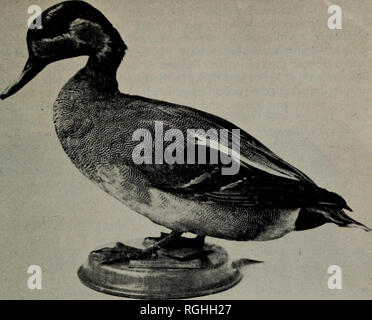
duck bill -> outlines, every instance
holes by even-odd
[[[17,92],[21,89],[34,78],[35,78],[37,74],[41,72],[45,67],[46,65],[39,63],[35,63],[33,62],[29,59],[26,64],[18,80],[13,84],[3,91],[0,96],[0,99],[3,100],[11,96]]]

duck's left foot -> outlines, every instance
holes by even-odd
[[[158,241],[153,243],[145,249],[139,249],[134,247],[128,246],[124,244],[119,242],[113,247],[107,247],[91,252],[90,257],[100,264],[110,264],[122,262],[128,262],[131,260],[144,260],[156,257],[159,250],[164,246],[171,242],[175,239],[181,236],[181,233],[173,232],[163,237]]]
[[[119,242],[113,247],[107,247],[91,252],[90,257],[100,264],[110,264],[122,262],[129,262],[130,260],[147,259],[156,256],[156,251],[153,252],[132,247]]]

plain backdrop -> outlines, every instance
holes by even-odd
[[[343,196],[354,210],[351,216],[372,227],[372,193],[371,58],[372,2],[368,0],[336,1],[343,11],[343,30],[328,30],[328,1],[220,0],[140,0],[91,0],[91,4],[100,9],[119,31],[129,48],[117,76],[122,91],[195,107],[228,119],[249,132],[283,158],[307,174],[320,185]],[[116,200],[103,192],[79,173],[62,149],[54,131],[52,120],[52,105],[64,83],[85,64],[87,57],[80,57],[50,65],[22,91],[0,104],[0,299],[116,299],[88,289],[79,282],[76,272],[90,251],[107,243],[120,240],[126,243],[136,243],[146,236],[156,236],[164,229],[128,209]],[[248,258],[264,262],[243,268],[244,279],[235,288],[206,298],[226,299],[370,299],[372,292],[372,256],[371,235],[361,230],[341,228],[330,224],[304,232],[294,232],[278,240],[267,242],[234,242],[208,238],[209,242],[222,245],[233,259]],[[58,2],[46,0],[1,0],[0,90],[15,80],[27,59],[26,36],[29,5],[36,4],[45,9]],[[31,291],[27,287],[29,265],[39,265],[43,272],[43,289]],[[330,290],[327,285],[329,265],[339,265],[343,273],[343,290]]]

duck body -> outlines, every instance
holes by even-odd
[[[331,194],[317,187],[308,177],[284,162],[247,133],[243,132],[242,146],[246,156],[253,159],[264,155],[269,169],[273,168],[279,170],[276,175],[252,167],[242,168],[238,175],[222,177],[219,166],[197,165],[178,164],[170,165],[134,165],[132,157],[132,152],[137,142],[132,140],[133,132],[139,128],[144,128],[154,133],[154,121],[161,121],[165,128],[180,128],[186,134],[186,128],[199,128],[204,130],[225,128],[230,130],[237,127],[227,121],[210,114],[184,106],[123,94],[117,90],[107,93],[97,90],[97,75],[87,66],[68,82],[59,95],[54,106],[54,121],[57,134],[65,151],[78,169],[89,179],[95,183],[102,189],[132,209],[158,224],[179,232],[191,232],[201,236],[209,236],[233,240],[270,240],[278,238],[293,230],[299,229],[299,215],[303,205],[316,205],[323,195]],[[328,221],[313,212],[310,224],[304,226],[305,229],[320,225]],[[218,194],[222,188],[235,183],[236,187]],[[277,160],[280,169],[270,161]],[[198,183],[189,183],[204,176]],[[239,195],[237,200],[230,198]]]
[[[235,175],[223,175],[222,171],[225,165],[220,163],[194,164],[163,163],[137,164],[133,162],[133,151],[139,141],[133,141],[133,133],[140,128],[155,133],[155,122],[161,122],[165,130],[176,129],[186,137],[188,129],[217,130],[225,129],[231,132],[238,128],[230,122],[210,114],[185,106],[119,93],[116,72],[127,48],[119,34],[99,11],[82,1],[69,1],[54,6],[43,13],[44,30],[30,30],[28,36],[30,58],[19,81],[1,96],[5,98],[16,92],[49,63],[74,56],[89,55],[88,63],[62,89],[54,105],[54,120],[56,132],[64,150],[78,170],[105,191],[132,209],[158,224],[177,232],[191,232],[203,237],[209,236],[232,240],[271,240],[281,237],[291,231],[312,229],[330,221],[341,226],[357,226],[369,231],[367,227],[347,216],[342,209],[350,209],[342,197],[319,187],[306,175],[281,159],[249,134],[240,129],[240,169]],[[63,47],[62,53],[53,49]],[[53,42],[53,47],[45,50]]]
[[[234,240],[267,240],[279,237],[295,229],[295,222],[298,216],[299,208],[253,207],[219,201],[201,200],[196,190],[186,194],[176,191],[214,167],[200,166],[185,171],[182,164],[170,166],[166,164],[149,166],[144,170],[139,166],[133,165],[132,151],[136,144],[132,139],[133,132],[138,128],[144,128],[154,132],[154,121],[162,121],[167,128],[183,128],[196,127],[208,131],[217,117],[187,107],[123,94],[117,92],[107,95],[100,95],[94,90],[95,78],[89,76],[88,69],[83,69],[67,83],[60,93],[54,105],[54,121],[57,134],[65,151],[78,169],[89,179],[95,183],[102,189],[137,212],[157,223],[178,232],[190,232],[203,236],[210,236]],[[169,175],[163,174],[159,181],[157,171],[163,166],[169,166],[165,170],[169,174],[180,170],[188,172],[188,175],[179,175],[168,184],[174,186],[173,192],[166,189]],[[218,122],[213,127],[219,129]],[[154,180],[158,180],[154,185]]]

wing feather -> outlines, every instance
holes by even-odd
[[[306,201],[304,190],[316,187],[313,181],[299,170],[287,163],[246,132],[227,121],[218,117],[189,107],[172,104],[165,102],[138,97],[130,96],[138,104],[144,104],[149,108],[149,112],[140,117],[142,122],[150,131],[154,132],[153,124],[157,121],[163,121],[164,129],[179,129],[186,135],[187,129],[200,128],[205,130],[214,129],[219,130],[224,129],[230,131],[228,145],[221,145],[220,141],[216,140],[209,141],[206,153],[215,148],[220,153],[229,154],[240,166],[240,171],[235,175],[230,176],[222,175],[222,169],[227,166],[221,163],[213,164],[184,164],[138,165],[139,169],[152,186],[185,197],[189,197],[205,201],[211,201],[245,205],[296,205],[302,201]],[[206,145],[204,136],[196,135],[196,145]],[[239,139],[232,139],[233,129],[240,129]],[[233,146],[236,141],[240,142],[240,146]],[[235,152],[240,149],[239,154]]]

